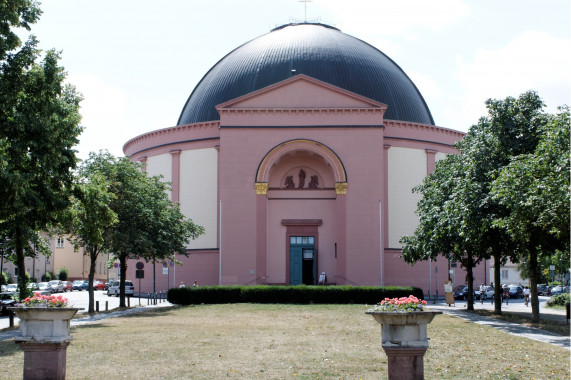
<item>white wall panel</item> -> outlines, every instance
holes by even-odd
[[[217,248],[217,151],[213,148],[202,149],[183,151],[180,158],[180,206],[183,213],[195,223],[205,228],[205,233],[195,240],[191,242],[188,248],[196,249],[205,248]]]
[[[439,152],[437,153],[436,153],[435,157],[435,161],[437,162],[445,158],[446,158],[447,154],[445,153]]]
[[[165,154],[161,155],[153,156],[147,159],[146,166],[146,171],[149,176],[156,176],[163,175],[163,182],[172,182],[172,158],[171,154]],[[167,193],[170,199],[172,199],[172,192],[168,191]]]
[[[425,150],[395,147],[391,147],[388,152],[388,181],[389,221],[388,225],[389,231],[389,241],[388,247],[393,248],[401,248],[399,241],[403,235],[412,235],[418,223],[418,217],[415,213],[420,195],[416,193],[412,194],[412,188],[422,183],[427,171],[427,160]]]

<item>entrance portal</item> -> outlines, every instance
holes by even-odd
[[[303,284],[308,285],[312,285],[316,284],[316,265],[315,242],[314,236],[290,236],[290,285],[299,285]]]

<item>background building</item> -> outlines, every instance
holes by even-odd
[[[183,213],[206,229],[206,233],[188,246],[189,258],[175,257],[184,265],[174,267],[168,262],[156,264],[155,270],[147,264],[140,290],[164,289],[176,283],[223,284],[316,284],[324,273],[327,283],[365,285],[411,285],[421,287],[426,293],[442,292],[442,285],[448,274],[448,263],[446,259],[409,266],[400,259],[400,237],[413,233],[418,221],[415,211],[419,195],[411,192],[434,167],[436,161],[455,151],[453,145],[464,133],[436,126],[422,95],[400,67],[375,47],[327,25],[305,23],[284,25],[235,49],[213,66],[192,92],[179,117],[178,125],[137,136],[124,144],[124,153],[136,161],[144,162],[148,174],[161,176],[172,184],[171,199],[180,203]],[[483,265],[475,270],[476,283],[484,281],[487,273]],[[456,267],[454,274],[457,283],[464,283],[465,272]],[[135,279],[135,261],[128,263],[128,279]]]
[[[61,269],[65,267],[68,271],[68,281],[88,279],[90,261],[89,257],[84,255],[84,249],[82,248],[76,253],[72,243],[64,236],[56,236],[47,240],[50,247],[51,254],[48,256],[38,253],[36,258],[25,257],[25,262],[26,272],[28,272],[31,278],[36,278],[37,282],[41,282],[42,277],[47,272],[53,273],[56,277]],[[102,281],[107,281],[107,279],[114,279],[118,278],[117,269],[113,267],[110,269],[107,268],[108,254],[99,256],[96,263],[95,279]],[[16,265],[4,259],[2,265],[2,271],[8,273],[15,283],[17,281],[18,269]]]

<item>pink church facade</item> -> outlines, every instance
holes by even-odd
[[[442,258],[435,262],[421,262],[409,267],[399,256],[401,252],[400,237],[413,233],[418,221],[415,211],[418,198],[412,191],[445,155],[455,153],[453,144],[464,136],[460,132],[425,123],[386,119],[390,105],[302,73],[300,73],[215,105],[219,119],[183,124],[150,132],[134,138],[125,144],[123,152],[134,161],[144,162],[149,175],[161,175],[172,184],[171,199],[179,203],[182,211],[196,223],[205,227],[206,233],[188,245],[188,257],[176,253],[171,260],[154,264],[145,262],[145,278],[135,282],[135,259],[128,263],[127,278],[133,280],[137,291],[161,290],[197,281],[200,285],[231,284],[271,284],[290,285],[319,283],[357,285],[410,285],[422,288],[426,294],[442,293],[448,270],[448,261]],[[453,269],[455,284],[464,284],[465,272],[459,267]],[[486,281],[485,267],[476,268],[476,283]]]

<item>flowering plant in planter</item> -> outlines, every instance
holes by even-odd
[[[374,307],[371,311],[396,312],[420,312],[424,310],[424,305],[428,304],[425,300],[421,300],[411,294],[409,297],[393,298],[392,299],[386,298]]]
[[[31,297],[26,297],[22,302],[14,305],[18,307],[31,308],[62,308],[67,307],[68,299],[61,296],[50,295],[50,296],[45,295],[41,295],[38,291]]]

